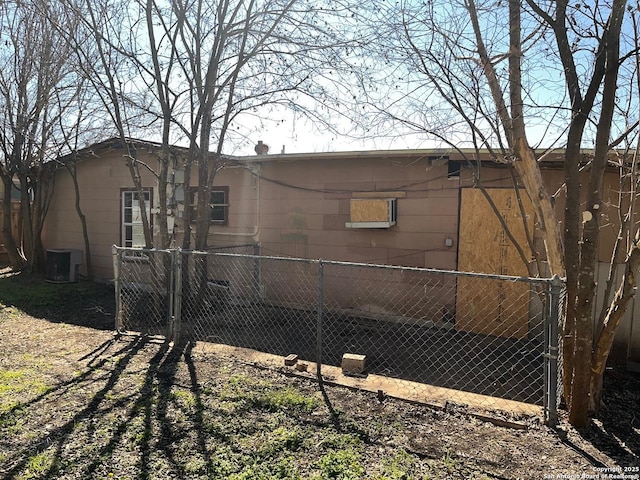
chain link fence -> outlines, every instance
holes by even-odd
[[[172,316],[175,293],[174,277],[172,273],[175,269],[175,256],[169,251],[149,250],[120,249],[114,257],[114,267],[117,288],[116,299],[116,331],[133,331],[142,332],[146,335],[170,338],[174,335]]]
[[[366,372],[354,376],[392,394],[418,399],[443,398],[458,404],[470,403],[487,408],[513,408],[516,403],[542,406],[546,420],[555,423],[559,384],[558,356],[558,321],[562,307],[564,284],[558,279],[539,279],[476,274],[428,269],[278,257],[260,256],[257,246],[247,245],[204,252],[174,250],[166,251],[114,248],[117,307],[116,328],[120,331],[136,331],[149,335],[163,335],[166,339],[203,341],[247,348],[282,356],[297,354],[301,360],[315,363],[319,380],[335,377],[346,353],[366,356]]]

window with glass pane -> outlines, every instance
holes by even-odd
[[[227,192],[223,190],[216,191],[211,191],[211,199],[209,207],[211,208],[210,215],[211,222],[220,223],[226,223],[227,219],[226,213],[228,204],[227,201]]]
[[[122,246],[127,247],[145,247],[144,231],[139,198],[137,191],[122,191],[122,196],[121,200],[122,208]],[[150,212],[150,203],[151,195],[149,190],[143,192],[145,208],[149,220],[151,219]]]
[[[210,193],[210,200],[208,205],[209,209],[209,218],[211,223],[224,224],[228,223],[228,202],[229,188],[216,186]],[[194,213],[193,217],[193,221],[196,221],[197,204],[198,198],[197,188],[193,186],[191,197],[192,200],[191,205]]]

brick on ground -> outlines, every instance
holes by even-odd
[[[349,353],[345,353],[342,358],[342,369],[343,373],[361,374],[364,373],[366,366],[366,355]]]

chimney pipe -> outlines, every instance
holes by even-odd
[[[262,140],[259,140],[257,144],[254,149],[257,155],[265,155],[268,153],[269,147],[268,145],[264,144]]]

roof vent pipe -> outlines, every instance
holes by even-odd
[[[268,145],[264,144],[262,140],[260,140],[255,147],[255,151],[257,155],[265,155],[268,153],[269,147]]]

